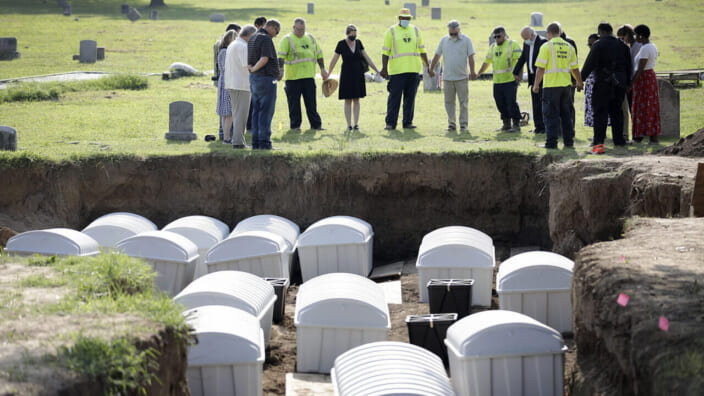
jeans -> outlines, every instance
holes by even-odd
[[[387,87],[389,93],[387,103],[387,107],[386,124],[395,128],[397,124],[400,105],[402,96],[403,96],[403,112],[402,125],[405,126],[413,124],[415,99],[420,80],[418,73],[403,73],[389,76],[389,80]]]
[[[451,81],[445,80],[443,81],[444,89],[444,99],[445,107],[448,118],[448,127],[456,127],[455,102],[455,97],[457,97],[459,104],[459,120],[461,129],[466,129],[468,124],[468,82],[467,78],[462,80]]]
[[[542,108],[546,134],[546,147],[551,148],[556,148],[559,134],[561,129],[563,140],[565,146],[572,146],[574,143],[574,136],[575,132],[572,122],[573,118],[571,100],[571,87],[566,86],[562,87],[557,87],[543,88]]]
[[[252,149],[271,149],[271,124],[275,108],[277,93],[277,81],[275,77],[255,74],[250,74],[250,84],[253,108],[252,115]]]
[[[516,100],[518,83],[514,81],[513,82],[501,83],[494,83],[493,88],[493,94],[497,108],[501,115],[501,119],[504,120],[512,119],[518,122],[521,118],[520,110]]]
[[[623,126],[624,127],[622,105],[625,98],[625,88],[615,86],[607,82],[596,81],[593,88],[592,95],[592,105],[594,117],[594,144],[603,144],[605,139],[608,120],[610,116],[611,122],[612,134],[614,145],[625,145]]]
[[[303,96],[303,101],[306,108],[306,114],[312,129],[319,129],[322,125],[321,117],[317,111],[316,94],[316,86],[314,78],[307,78],[295,80],[286,80],[285,85],[285,90],[289,109],[290,129],[300,128],[302,121],[300,98]]]
[[[537,94],[531,90],[531,95],[533,118],[535,130],[535,133],[545,133],[545,126],[543,118],[542,101],[543,87],[542,89],[542,83]]]

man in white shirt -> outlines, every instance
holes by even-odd
[[[460,131],[466,133],[468,124],[468,79],[476,77],[474,57],[475,52],[472,41],[469,37],[461,33],[460,25],[457,20],[453,20],[448,23],[448,34],[441,39],[430,66],[428,70],[434,70],[441,56],[444,56],[443,82],[445,106],[448,118],[448,131],[456,131],[455,106],[455,96],[459,101],[460,107],[459,111]],[[469,64],[469,73],[467,68]]]
[[[248,41],[252,34],[256,33],[256,28],[251,25],[246,25],[242,29],[238,38],[229,45],[227,49],[224,74],[225,80],[224,86],[229,92],[231,99],[233,121],[232,140],[233,148],[238,149],[242,149],[246,148],[246,143],[244,134],[248,117],[251,98],[248,65]]]

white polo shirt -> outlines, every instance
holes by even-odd
[[[247,68],[248,64],[248,51],[247,42],[239,37],[229,45],[226,52],[225,70],[220,72],[225,78],[224,87],[227,89],[250,91],[249,72]]]

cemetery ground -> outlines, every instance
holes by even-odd
[[[8,90],[55,90],[57,99],[42,101],[3,101],[8,95],[0,90],[0,123],[18,129],[18,152],[0,152],[0,245],[14,231],[60,226],[82,229],[92,218],[113,211],[130,211],[145,215],[161,226],[182,215],[206,214],[232,225],[252,214],[273,212],[294,220],[302,229],[317,219],[334,214],[351,214],[369,221],[375,229],[375,265],[414,257],[423,234],[445,224],[466,224],[490,234],[506,259],[510,248],[531,245],[574,257],[580,281],[584,303],[575,308],[585,340],[597,346],[576,345],[569,337],[565,373],[568,394],[626,394],[634,383],[646,388],[655,381],[667,388],[647,388],[673,394],[702,394],[701,315],[701,222],[676,219],[632,220],[632,216],[676,218],[688,215],[697,160],[651,155],[676,141],[664,138],[659,145],[633,145],[615,149],[608,143],[605,157],[585,159],[592,128],[583,127],[584,93],[576,93],[577,150],[541,150],[544,137],[527,133],[533,122],[519,134],[493,132],[500,124],[488,80],[470,82],[470,133],[448,133],[442,94],[418,91],[414,130],[383,131],[387,85],[368,82],[358,133],[346,134],[341,101],[317,95],[325,131],[290,130],[283,84],[279,85],[272,139],[277,152],[239,151],[202,137],[217,133],[216,90],[209,75],[165,81],[158,75],[174,62],[184,62],[202,71],[212,71],[212,46],[227,25],[207,21],[211,13],[224,12],[227,22],[250,23],[258,15],[279,19],[286,34],[296,16],[306,17],[309,31],[321,42],[327,64],[348,23],[355,24],[371,58],[379,65],[383,31],[394,22],[402,1],[315,1],[315,15],[305,15],[307,0],[254,4],[242,0],[168,1],[159,10],[159,20],[148,20],[148,0],[129,4],[139,9],[144,18],[132,23],[120,12],[121,0],[72,3],[72,16],[64,17],[55,2],[3,1],[0,17],[0,36],[17,36],[21,58],[0,63],[0,79],[75,71],[102,71],[146,80],[148,87],[70,82],[60,84],[10,84]],[[114,340],[141,338],[139,345],[176,347],[164,356],[179,363],[179,343],[160,330],[183,325],[174,316],[173,306],[159,296],[140,294],[135,297],[102,293],[66,277],[92,269],[82,260],[53,262],[1,258],[0,283],[14,286],[0,289],[0,312],[23,320],[0,324],[0,345],[13,345],[12,364],[0,370],[0,383],[27,384],[30,393],[35,372],[22,365],[53,363],[65,346],[109,327],[95,338],[104,341],[90,348],[112,348],[116,362],[127,356],[124,370],[134,375],[112,377],[144,379],[142,354]],[[586,39],[599,22],[649,24],[659,55],[656,71],[702,68],[704,60],[700,45],[704,10],[698,0],[526,2],[431,0],[431,6],[442,6],[442,20],[430,20],[430,8],[418,6],[417,24],[432,54],[450,19],[458,19],[476,47],[477,70],[488,48],[487,38],[494,25],[504,24],[512,38],[520,41],[519,32],[534,11],[544,12],[544,24],[558,19],[578,45],[580,66],[587,52]],[[285,323],[275,331],[264,372],[264,394],[284,394],[284,374],[295,370],[294,286],[289,290]],[[427,313],[427,305],[418,303],[417,276],[403,274],[403,305],[391,306],[392,330],[388,339],[406,341],[405,315]],[[193,102],[195,142],[167,143],[169,103],[181,100]],[[682,138],[704,127],[704,90],[699,87],[680,90]],[[90,65],[71,60],[83,39],[93,39],[106,48],[106,59]],[[83,384],[69,369],[92,374],[77,367],[49,366],[58,381]],[[522,111],[530,111],[530,96],[526,83],[520,84],[518,98]],[[621,291],[630,294],[633,303],[627,312],[614,302]],[[662,314],[670,319],[670,332],[658,330],[654,321]],[[11,327],[38,318],[45,324],[35,330]],[[96,301],[78,302],[76,291],[88,288]],[[63,335],[51,332],[68,323]]]

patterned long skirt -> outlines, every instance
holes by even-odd
[[[659,95],[658,83],[655,72],[652,70],[645,70],[640,77],[634,84],[633,89],[632,114],[632,131],[633,137],[655,136],[659,136],[661,132]]]

